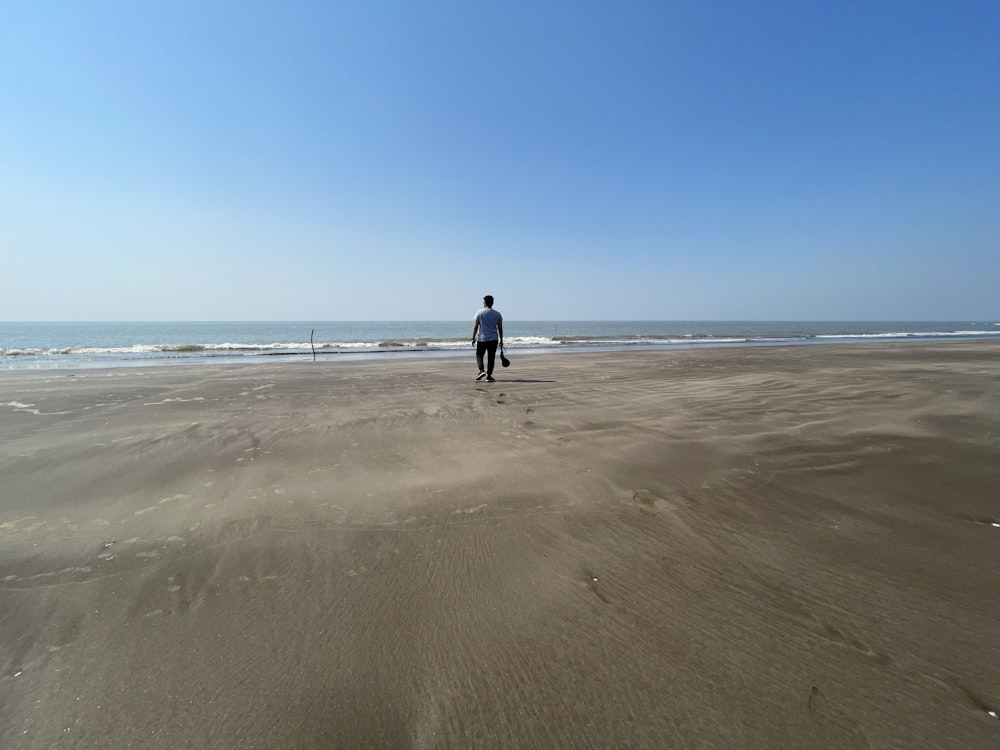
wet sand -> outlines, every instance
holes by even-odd
[[[976,343],[812,346],[517,357],[493,384],[475,383],[473,355],[449,359],[0,373],[0,746],[7,748],[610,748],[997,748],[1000,739],[1000,344]]]

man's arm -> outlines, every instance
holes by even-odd
[[[472,342],[475,346],[477,333],[479,326],[479,321],[478,316],[474,322],[472,333]]]
[[[498,329],[499,339],[502,345],[503,339],[503,325],[502,320],[498,322]]]

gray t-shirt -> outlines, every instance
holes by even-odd
[[[502,316],[498,311],[491,308],[483,308],[475,315],[475,320],[479,322],[479,327],[477,333],[477,340],[478,342],[499,340],[498,324],[502,321]]]

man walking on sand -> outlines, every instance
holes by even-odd
[[[494,298],[490,295],[486,295],[483,299],[484,307],[475,316],[472,334],[472,343],[476,348],[476,356],[479,372],[476,381],[482,380],[485,376],[487,382],[494,382],[493,374],[495,358],[498,345],[502,345],[503,335],[502,315],[497,311],[493,309]],[[488,356],[484,368],[484,354]]]

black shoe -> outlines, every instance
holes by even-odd
[[[482,371],[480,371],[475,380],[478,381],[482,380],[485,376],[486,378],[486,373]]]
[[[490,375],[486,377],[487,382],[495,382],[495,380],[492,375]]]

